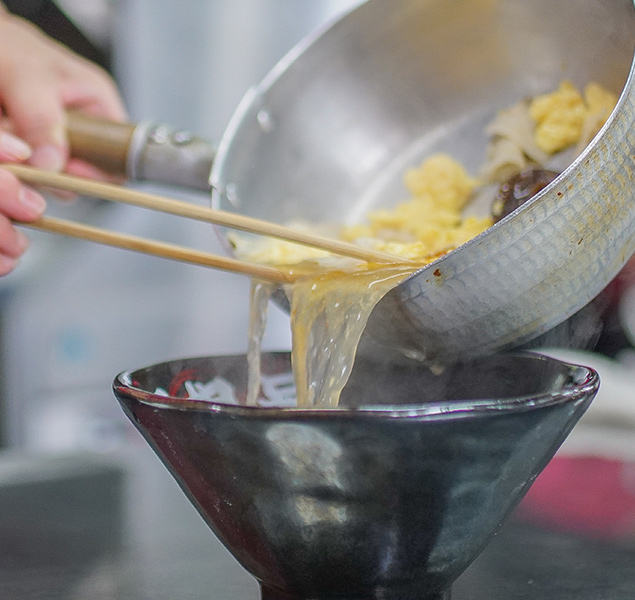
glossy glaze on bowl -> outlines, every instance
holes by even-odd
[[[211,528],[245,568],[260,581],[266,599],[411,600],[444,598],[452,582],[473,560],[519,500],[585,410],[597,390],[598,378],[592,370],[529,354],[493,357],[479,363],[459,365],[438,377],[423,368],[392,367],[380,372],[376,364],[359,361],[343,394],[341,409],[250,408],[178,397],[184,377],[204,383],[218,376],[234,384],[238,398],[246,393],[246,358],[238,356],[178,360],[118,376],[113,389],[128,416],[166,465]],[[288,354],[263,355],[264,374],[280,373],[289,370]],[[175,395],[168,397],[153,392],[172,386]]]

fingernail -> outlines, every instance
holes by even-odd
[[[49,144],[45,144],[34,149],[29,161],[30,164],[45,170],[57,172],[62,170],[65,164],[65,158],[59,148]]]
[[[21,161],[28,159],[32,155],[32,151],[29,145],[21,139],[6,132],[0,132],[0,151],[8,156],[8,158],[12,158]]]
[[[22,186],[19,192],[19,199],[23,206],[24,206],[30,211],[37,215],[41,214],[46,209],[46,201],[41,195],[28,187]]]

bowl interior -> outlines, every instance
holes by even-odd
[[[491,356],[446,367],[439,373],[417,363],[381,363],[358,357],[349,380],[342,393],[339,408],[344,409],[367,410],[419,406],[429,414],[465,409],[512,408],[564,400],[595,384],[596,374],[590,369],[557,361],[528,351]],[[134,388],[138,396],[147,402],[170,403],[183,406],[185,401],[234,405],[243,404],[247,394],[248,367],[246,356],[230,356],[191,358],[167,362],[120,375],[117,382],[125,388]],[[261,360],[263,379],[263,405],[278,408],[292,405],[287,400],[295,398],[289,353],[263,353]],[[220,397],[216,388],[206,394],[204,387],[218,378],[231,386],[232,394]],[[192,382],[203,391],[192,396]]]

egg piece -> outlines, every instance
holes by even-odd
[[[557,90],[551,93],[538,96],[531,101],[530,108],[530,115],[536,123],[535,138],[537,144],[540,149],[548,154],[552,154],[562,150],[574,144],[579,140],[586,113],[586,107],[583,97],[574,85],[568,81],[563,81]]]
[[[577,153],[582,151],[602,126],[616,105],[617,99],[615,95],[598,84],[593,82],[587,85],[583,95],[570,81],[563,81],[556,91],[536,97],[530,104],[530,115],[536,124],[535,135],[536,143],[540,149],[549,154],[553,154],[575,144]]]
[[[464,167],[449,155],[440,153],[432,156],[423,162],[419,168],[408,169],[404,176],[404,184],[414,198],[432,198],[437,205],[445,207],[451,210],[459,210],[463,208],[473,190],[480,183],[477,179],[470,177]]]
[[[359,243],[361,238],[379,240],[375,247],[411,259],[419,259],[446,251],[463,243],[489,227],[491,223],[490,218],[463,220],[462,211],[479,183],[478,179],[471,177],[463,166],[447,154],[436,154],[423,161],[419,167],[409,169],[404,176],[404,183],[411,196],[409,200],[400,203],[391,209],[380,209],[367,214],[368,224],[342,228],[342,235],[345,239]]]

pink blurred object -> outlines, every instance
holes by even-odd
[[[635,463],[617,459],[588,456],[556,456],[538,477],[517,509],[517,516],[550,528],[605,538],[635,538]]]

